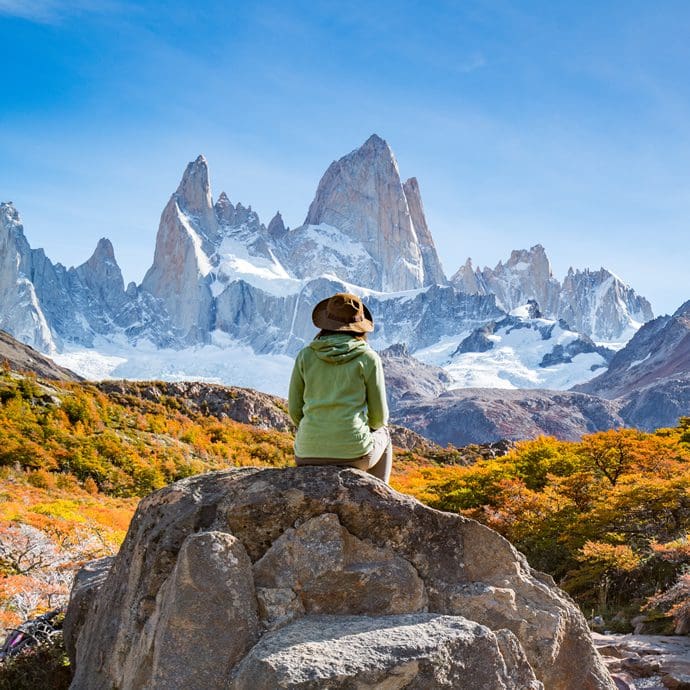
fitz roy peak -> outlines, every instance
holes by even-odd
[[[303,226],[287,236],[290,258],[300,260],[291,262],[303,277],[311,277],[332,269],[338,277],[351,283],[384,292],[408,290],[446,282],[424,214],[417,182],[414,178],[402,184],[394,155],[387,143],[376,135],[372,135],[363,146],[330,165],[321,180]],[[352,255],[340,257],[341,243],[358,245],[357,262],[349,266]]]
[[[333,163],[322,178],[304,224],[290,231],[278,212],[266,228],[252,208],[233,204],[223,191],[214,205],[207,163],[202,155],[187,166],[180,185],[162,212],[153,264],[144,278],[142,289],[163,303],[178,340],[184,344],[204,343],[213,331],[222,331],[262,352],[293,352],[309,340],[312,329],[309,316],[312,304],[332,292],[355,286],[385,294],[371,298],[392,304],[386,293],[442,286],[447,282],[425,218],[417,180],[412,178],[403,184],[393,152],[384,140],[374,135],[362,147]],[[404,325],[410,333],[411,345],[431,344],[430,336],[412,333],[423,315],[434,310],[433,301],[453,301],[461,323],[473,327],[479,322],[499,314],[492,300],[458,296],[452,291],[433,294],[421,301],[411,324],[403,324],[390,307],[382,310],[392,318],[386,321],[392,335]],[[431,331],[431,339],[445,328],[457,329],[457,324],[435,326]]]
[[[314,336],[311,314],[314,304],[337,291],[355,291],[365,298],[377,321],[370,343],[380,349],[397,343],[454,373],[457,388],[480,359],[489,369],[506,361],[502,347],[526,350],[519,366],[526,376],[499,371],[494,379],[507,385],[543,386],[545,382],[583,383],[606,364],[607,354],[588,341],[623,340],[652,315],[648,303],[608,271],[571,271],[561,283],[554,277],[542,246],[513,252],[509,260],[493,269],[474,270],[470,261],[447,281],[425,215],[419,185],[414,176],[403,182],[393,153],[385,141],[374,134],[360,147],[328,166],[302,225],[289,229],[278,211],[266,226],[251,207],[233,201],[222,191],[214,201],[207,162],[202,155],[187,165],[179,185],[161,213],[152,264],[141,284],[124,285],[111,242],[102,238],[90,260],[74,269],[51,263],[43,251],[29,247],[18,213],[11,203],[0,204],[0,327],[41,351],[68,356],[87,347],[83,362],[109,358],[126,364],[104,364],[101,376],[139,377],[200,376],[221,382],[260,387],[265,380],[272,392],[284,392],[282,380],[290,359],[277,357],[279,374],[266,371],[265,378],[250,378],[252,367],[228,369],[228,363],[259,355],[293,355]],[[188,349],[210,345],[222,351],[219,368],[206,368],[208,349],[202,357]],[[71,358],[60,361],[87,376],[94,375]],[[534,300],[534,315],[522,308]],[[229,354],[230,348],[245,348],[240,355]],[[479,351],[470,347],[476,340],[484,343]]]
[[[414,178],[402,183],[394,155],[385,141],[374,134],[363,146],[332,164],[322,178],[304,224],[292,230],[286,229],[278,212],[266,229],[255,213],[239,204],[235,208],[224,192],[213,205],[206,160],[201,156],[188,165],[181,182],[162,214],[153,264],[141,287],[164,301],[178,330],[188,342],[198,339],[197,335],[214,327],[211,300],[219,296],[233,279],[240,279],[269,292],[298,292],[301,281],[326,275],[351,284],[381,292],[396,292],[447,283],[424,214],[418,183]],[[260,270],[241,271],[242,261],[248,261]],[[226,300],[221,300],[221,311],[227,310]],[[278,283],[270,284],[264,278],[278,279]]]

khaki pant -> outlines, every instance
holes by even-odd
[[[352,467],[366,471],[387,483],[389,481],[392,465],[392,445],[387,427],[382,427],[371,433],[374,443],[371,451],[367,454],[358,458],[352,459],[322,458],[307,458],[295,457],[297,466],[314,465],[335,465]]]

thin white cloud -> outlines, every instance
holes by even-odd
[[[115,11],[121,8],[121,4],[115,0],[0,0],[0,16],[13,16],[37,23],[50,24],[55,23],[70,15],[88,13],[92,14]]]
[[[473,54],[465,60],[456,65],[456,71],[463,73],[470,73],[482,68],[487,65],[487,61],[483,54],[479,53]]]

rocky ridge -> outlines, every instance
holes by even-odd
[[[184,409],[187,413],[213,416],[220,420],[229,419],[254,426],[261,429],[274,429],[280,431],[292,431],[294,427],[287,413],[287,402],[283,399],[250,389],[187,381],[180,382],[111,380],[98,383],[97,387],[115,401],[125,405],[132,403],[137,406],[143,401],[159,402],[164,401],[175,407]]]
[[[541,435],[549,435],[564,440],[578,440],[585,434],[625,426],[618,403],[582,393],[566,391],[491,389],[468,388],[448,391],[435,398],[406,400],[397,407],[394,416],[396,422],[417,432],[441,445],[451,444],[459,446],[475,443],[491,443],[502,439],[515,440],[535,438]]]
[[[159,347],[182,347],[209,342],[213,333],[222,333],[260,353],[295,353],[313,333],[309,317],[312,304],[335,290],[356,290],[375,303],[380,327],[376,333],[381,347],[403,341],[413,351],[447,336],[458,335],[502,315],[528,299],[536,299],[545,315],[570,309],[565,321],[577,323],[583,333],[617,337],[633,318],[647,318],[646,302],[614,279],[611,289],[601,292],[609,274],[576,272],[561,286],[552,276],[543,248],[514,252],[508,262],[482,272],[463,266],[448,286],[425,216],[417,178],[402,181],[393,152],[384,140],[373,134],[363,145],[332,164],[322,178],[303,225],[290,230],[278,212],[266,227],[251,207],[232,202],[223,191],[214,202],[207,162],[202,155],[189,164],[161,216],[152,265],[140,286],[124,286],[111,243],[101,239],[92,257],[80,267],[67,269],[49,261],[41,251],[29,248],[17,211],[11,204],[2,204],[0,216],[0,294],[8,307],[0,317],[0,326],[46,353],[63,349],[67,344],[91,347],[101,338],[151,342]],[[595,294],[599,306],[591,319],[583,313],[593,311],[587,300]]]
[[[348,688],[383,683],[388,687],[497,689],[610,690],[616,688],[594,647],[582,614],[548,577],[532,570],[504,538],[471,520],[428,508],[356,470],[310,467],[281,470],[238,469],[188,478],[142,500],[116,561],[100,564],[78,578],[68,612],[67,643],[77,667],[71,690],[122,687],[181,688]]]
[[[558,438],[575,440],[587,433],[626,426],[651,431],[659,428],[676,426],[680,417],[687,416],[690,409],[690,302],[686,302],[673,315],[660,317],[644,325],[624,348],[615,353],[600,351],[610,363],[607,370],[586,384],[576,386],[568,391],[470,388],[449,390],[438,395],[433,388],[422,386],[424,379],[419,373],[421,364],[408,355],[409,360],[390,381],[396,389],[391,396],[399,401],[394,410],[394,421],[442,444],[487,443],[505,438],[510,439],[532,438],[540,434],[552,435]],[[459,347],[460,351],[475,352],[492,349],[496,343],[489,339],[497,329],[490,324],[474,331]],[[549,360],[553,360],[556,355],[567,356],[592,347],[591,340],[579,338],[559,350],[557,345],[550,353]],[[522,328],[533,328],[537,322],[532,320],[522,324]],[[446,367],[442,373],[453,375],[453,367]],[[542,365],[552,365],[552,361],[543,361]]]
[[[690,408],[690,301],[683,304],[673,315],[659,317],[644,325],[624,348],[613,357],[608,370],[588,383],[577,387],[578,390],[605,398],[619,400],[621,405],[621,415],[629,425],[649,430],[674,424],[680,416],[686,416]]]
[[[562,283],[554,277],[549,260],[543,246],[537,244],[529,250],[514,250],[505,265],[502,261],[493,269],[486,267],[482,270],[473,268],[471,258],[449,279],[452,285],[470,294],[495,294],[497,306],[509,312],[533,299],[538,303],[543,316],[557,320],[562,319],[569,327],[598,341],[614,341],[629,338],[639,326],[653,318],[651,305],[618,277],[604,268],[594,271],[570,268]]]
[[[0,203],[0,300],[4,306],[0,315],[0,327],[22,342],[48,355],[62,350],[66,343],[76,343],[92,348],[99,336],[108,338],[121,334],[127,339],[135,340],[143,334],[162,346],[171,344],[173,337],[165,309],[150,293],[130,283],[125,290],[121,272],[114,255],[112,245],[106,238],[99,241],[93,255],[82,265],[68,269],[59,263],[53,264],[42,249],[30,249],[19,214],[11,203]]]

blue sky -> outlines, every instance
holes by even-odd
[[[428,218],[446,273],[451,274],[470,255],[476,264],[493,266],[515,249],[543,243],[560,279],[569,266],[608,267],[650,299],[657,314],[672,311],[690,297],[687,265],[690,255],[690,2],[591,1],[337,2],[324,1],[153,3],[111,0],[0,0],[0,199],[16,202],[31,246],[43,246],[51,258],[71,266],[86,260],[101,236],[111,237],[126,279],[139,282],[152,259],[158,219],[187,162],[203,151],[210,163],[214,196],[224,189],[232,200],[252,205],[266,223],[278,208],[291,227],[302,223],[320,177],[330,162],[360,145],[374,131],[394,148],[403,177],[418,177]]]

